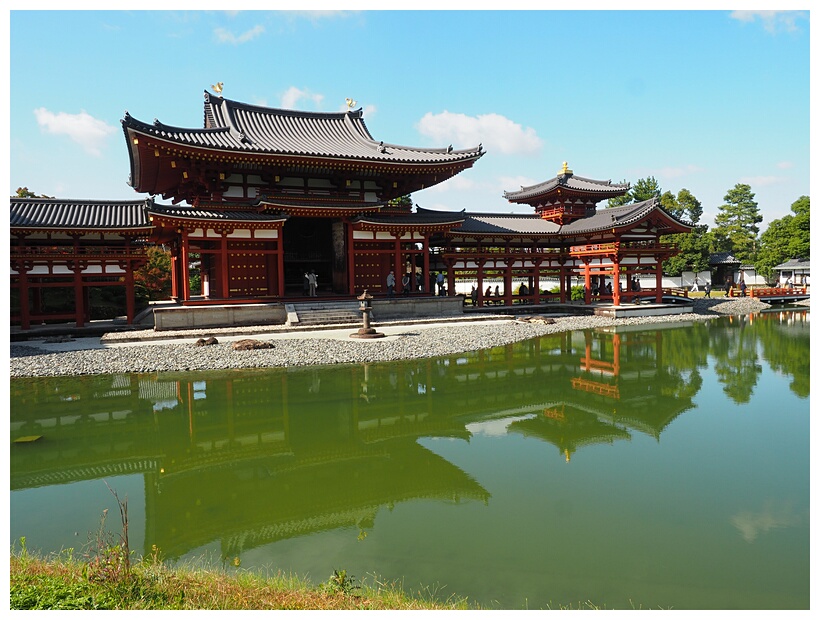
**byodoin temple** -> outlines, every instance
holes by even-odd
[[[71,320],[81,326],[91,319],[89,289],[104,286],[125,287],[127,323],[135,318],[134,272],[147,262],[147,248],[157,244],[169,249],[172,259],[172,298],[181,306],[286,302],[303,296],[305,279],[314,276],[317,299],[353,299],[365,290],[377,297],[386,297],[388,273],[395,273],[397,295],[409,286],[415,295],[434,295],[433,270],[446,274],[445,294],[455,296],[456,281],[469,280],[477,284],[476,306],[486,306],[485,279],[503,280],[504,287],[493,303],[569,301],[572,282],[582,278],[586,303],[605,301],[617,306],[631,297],[628,283],[637,277],[655,277],[655,288],[641,292],[662,302],[661,263],[676,252],[675,246],[659,241],[662,235],[690,232],[691,226],[663,210],[657,200],[598,210],[598,202],[626,194],[630,186],[576,176],[565,164],[550,180],[503,194],[507,202],[533,208],[530,214],[496,214],[430,210],[415,206],[405,197],[452,178],[486,154],[481,145],[469,149],[404,147],[374,139],[366,127],[361,109],[335,113],[304,112],[267,108],[233,101],[205,92],[203,128],[192,129],[139,121],[126,113],[122,125],[130,159],[130,185],[145,198],[133,201],[94,201],[11,197],[11,252],[12,324],[28,330],[33,323]],[[73,289],[73,307],[54,311],[41,302],[47,289],[56,287]],[[198,290],[191,290],[191,265],[201,274]],[[559,282],[557,293],[541,291],[546,279]],[[526,293],[513,296],[513,281],[526,281]]]

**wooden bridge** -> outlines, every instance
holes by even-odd
[[[766,303],[775,304],[791,303],[811,298],[806,287],[798,288],[772,287],[756,287],[747,289],[748,296]],[[740,290],[732,287],[729,292],[729,297],[742,297]]]

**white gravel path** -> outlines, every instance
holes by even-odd
[[[24,344],[11,343],[10,377],[22,377],[210,370],[360,363],[440,356],[495,347],[556,332],[609,326],[700,321],[727,315],[742,315],[768,308],[767,304],[751,299],[695,299],[693,312],[680,315],[618,319],[595,316],[557,316],[553,324],[528,323],[509,317],[480,317],[480,321],[457,320],[446,323],[420,323],[409,325],[373,325],[387,337],[371,340],[351,339],[352,328],[284,332],[273,327],[252,327],[164,333],[162,341],[154,331],[110,333],[100,338],[70,339],[66,342],[28,341]],[[245,338],[273,342],[273,348],[247,351],[235,351],[231,342]],[[195,347],[197,339],[214,336],[219,344]]]

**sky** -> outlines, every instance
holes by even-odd
[[[470,169],[437,186],[413,193],[413,202],[427,209],[525,214],[532,208],[507,202],[502,194],[553,178],[565,162],[580,177],[618,182],[654,177],[663,191],[690,190],[704,207],[701,223],[711,226],[727,191],[739,183],[749,184],[764,218],[761,228],[790,213],[791,203],[810,192],[810,28],[808,3],[800,10],[644,10],[587,8],[583,10],[461,10],[457,3],[413,3],[419,10],[375,11],[348,1],[349,10],[328,10],[343,3],[279,3],[301,7],[301,11],[197,10],[210,4],[141,2],[149,11],[101,11],[93,3],[84,10],[36,10],[53,4],[13,1],[9,13],[8,187],[11,196],[23,185],[35,193],[69,199],[128,200],[146,198],[128,186],[129,162],[121,121],[126,111],[139,120],[189,128],[203,127],[203,93],[223,81],[223,97],[248,104],[331,113],[346,109],[345,98],[354,98],[374,139],[403,146],[471,148],[481,143],[487,153]]]

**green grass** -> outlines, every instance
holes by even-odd
[[[407,595],[398,584],[384,584],[376,581],[371,585],[360,585],[343,571],[335,571],[327,582],[316,586],[298,578],[280,573],[265,575],[239,569],[230,574],[224,570],[193,567],[169,567],[156,556],[129,563],[128,570],[113,552],[102,562],[75,558],[71,552],[48,558],[39,557],[26,552],[24,540],[22,550],[12,550],[10,558],[10,608],[17,610],[228,610],[463,610],[472,609],[464,599],[437,600],[434,593],[419,592],[416,596]]]

